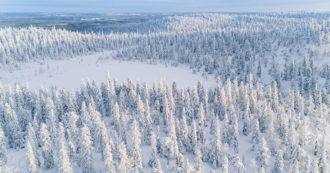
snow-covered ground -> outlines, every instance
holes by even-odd
[[[22,64],[17,67],[6,67],[0,68],[0,81],[5,84],[10,84],[14,85],[16,83],[23,84],[28,83],[31,89],[37,89],[41,87],[46,87],[55,86],[59,88],[74,89],[79,88],[82,82],[86,80],[93,80],[97,82],[105,81],[108,73],[112,79],[116,79],[120,82],[125,81],[129,78],[136,82],[147,82],[149,86],[153,84],[153,81],[158,81],[162,79],[166,81],[170,84],[175,81],[179,87],[191,87],[197,84],[199,80],[203,81],[204,86],[209,87],[215,86],[215,80],[213,75],[202,76],[201,73],[193,74],[190,68],[184,66],[174,67],[170,65],[166,66],[162,64],[157,64],[157,65],[133,61],[120,61],[111,58],[113,52],[103,52],[61,60],[45,60],[41,62],[31,62]]]

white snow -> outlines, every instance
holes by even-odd
[[[13,85],[17,83],[23,84],[28,83],[31,89],[37,89],[41,87],[46,87],[55,86],[59,88],[72,89],[79,88],[82,82],[86,80],[94,80],[97,82],[105,81],[108,73],[109,73],[112,79],[116,79],[120,82],[125,81],[129,78],[136,82],[147,82],[149,86],[153,84],[153,80],[159,82],[161,79],[166,81],[170,84],[175,81],[179,87],[193,87],[199,80],[203,81],[204,86],[209,87],[215,86],[215,80],[213,75],[209,75],[203,76],[199,73],[195,74],[186,66],[177,66],[179,67],[168,66],[161,64],[150,64],[134,61],[121,61],[110,58],[113,52],[103,52],[90,55],[80,56],[68,59],[60,60],[45,60],[41,62],[31,62],[22,64],[17,67],[4,67],[0,68],[0,81],[4,84],[8,84]]]

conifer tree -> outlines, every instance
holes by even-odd
[[[270,157],[270,152],[267,146],[266,140],[263,137],[260,142],[260,145],[258,146],[256,160],[259,164],[259,166],[262,168],[266,168],[264,169],[268,168],[268,165]]]
[[[228,159],[226,155],[223,157],[222,166],[222,172],[225,173],[229,173],[228,169],[229,169]]]
[[[41,127],[40,133],[41,141],[41,145],[42,153],[44,160],[43,164],[45,168],[49,169],[54,167],[55,166],[54,157],[54,148],[51,137],[47,128],[46,124],[42,124]]]
[[[1,166],[6,164],[7,160],[6,145],[6,141],[3,130],[2,129],[1,122],[0,124],[0,164]]]
[[[119,157],[118,172],[120,172],[125,173],[130,171],[131,165],[129,162],[128,158],[127,153],[126,145],[123,143],[121,143],[119,147],[119,151],[120,155]]]
[[[71,163],[69,158],[68,153],[66,141],[64,135],[64,129],[62,123],[60,123],[58,129],[58,133],[57,138],[58,136],[58,141],[59,147],[58,145],[59,150],[57,151],[58,153],[58,157],[57,155],[58,162],[57,169],[59,173],[72,173],[73,171],[72,166],[71,168]]]
[[[27,167],[29,173],[39,173],[39,169],[37,163],[37,161],[35,157],[35,153],[34,153],[31,145],[29,141],[27,141],[27,163],[28,161],[27,165],[28,169]]]
[[[85,125],[81,128],[81,138],[80,149],[81,147],[80,156],[80,165],[82,168],[82,172],[85,173],[90,173],[94,171],[93,164],[93,154],[92,145],[92,141],[89,128]]]
[[[138,123],[135,119],[133,122],[132,135],[131,153],[134,161],[133,160],[133,165],[132,165],[135,172],[139,172],[142,171],[142,161],[141,144],[141,136]]]
[[[273,169],[273,171],[271,172],[276,173],[284,173],[284,164],[282,151],[279,151],[276,155],[275,161]]]
[[[10,106],[7,102],[4,107],[4,117],[6,126],[7,136],[8,141],[10,148],[12,148],[19,149],[23,144],[24,140],[22,136],[21,129],[19,125],[19,124],[16,113],[13,108],[12,110]]]

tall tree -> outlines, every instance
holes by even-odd
[[[81,128],[81,138],[80,149],[81,147],[80,156],[80,165],[82,168],[82,172],[85,173],[90,173],[94,172],[93,163],[93,154],[92,141],[89,128],[85,125]]]
[[[67,144],[64,135],[64,128],[62,124],[63,123],[60,123],[58,129],[58,136],[57,134],[58,142],[59,146],[57,147],[59,148],[58,153],[58,160],[57,171],[60,173],[73,173],[73,169],[72,169],[70,160],[68,155]]]
[[[47,128],[47,125],[42,123],[40,133],[41,141],[41,145],[42,153],[44,160],[43,164],[45,168],[49,169],[54,167],[55,166],[54,157],[54,148],[51,137]]]
[[[38,167],[36,158],[35,157],[35,153],[34,153],[31,145],[29,141],[27,141],[27,165],[28,169],[27,167],[29,173],[38,173],[40,172]]]

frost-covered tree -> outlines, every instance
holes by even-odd
[[[4,107],[4,118],[6,127],[4,128],[6,129],[8,142],[10,147],[13,148],[17,149],[21,147],[24,143],[24,139],[22,136],[21,127],[20,127],[16,112],[11,108],[9,104],[6,103]]]
[[[327,157],[327,150],[325,137],[323,137],[322,147],[321,150],[319,162],[320,173],[325,173],[329,171],[329,163]]]
[[[225,173],[229,173],[228,169],[229,171],[229,165],[227,156],[226,155],[223,157],[222,166],[222,172]]]
[[[151,144],[152,152],[150,160],[148,162],[149,166],[154,170],[161,170],[161,167],[160,162],[158,158],[158,153],[157,144],[156,137],[153,132],[151,136]]]
[[[184,172],[187,173],[191,173],[195,172],[194,167],[193,169],[193,165],[192,167],[188,160],[187,159],[185,166],[185,168]]]
[[[90,173],[94,171],[93,164],[93,154],[92,141],[90,132],[89,128],[85,125],[81,128],[81,134],[80,153],[80,158],[79,163],[82,168],[82,171],[85,173]]]
[[[143,167],[142,163],[142,159],[141,142],[141,136],[138,123],[135,119],[133,122],[132,135],[131,152],[130,152],[132,156],[133,160],[132,166],[136,173],[137,172],[142,171],[142,167]]]
[[[215,126],[215,130],[213,140],[210,147],[212,149],[209,152],[209,160],[213,166],[215,168],[216,168],[222,165],[221,164],[223,157],[222,144],[221,139],[220,126],[220,122],[217,117],[216,119]]]
[[[247,172],[246,171],[246,169],[239,156],[237,154],[235,157],[234,155],[233,162],[233,166],[232,164],[234,172],[241,173]]]
[[[2,129],[1,124],[0,125],[0,161],[1,165],[5,165],[7,161],[7,157],[6,144],[6,139],[4,135],[4,133]]]
[[[27,168],[29,173],[36,173],[40,172],[39,167],[38,169],[37,161],[35,155],[35,154],[29,141],[27,141]]]
[[[119,133],[120,125],[120,112],[118,103],[115,103],[114,108],[112,111],[113,111],[112,116],[113,114],[112,119],[112,125],[113,123],[117,132],[118,133]]]
[[[200,150],[197,150],[195,154],[194,162],[195,166],[195,169],[197,173],[199,173],[203,172],[203,167],[202,154]]]
[[[124,173],[129,172],[131,168],[131,164],[127,155],[127,151],[126,146],[124,143],[121,143],[119,147],[119,154],[120,152],[119,160],[118,169],[117,167],[118,171],[118,172],[122,172]]]
[[[41,140],[41,146],[43,158],[43,166],[48,169],[52,168],[55,166],[54,157],[54,148],[51,137],[46,124],[41,124],[40,134]]]
[[[58,159],[57,171],[60,173],[72,173],[73,171],[70,160],[68,155],[67,144],[64,135],[64,128],[62,124],[63,123],[60,123],[58,129],[58,135],[57,135],[59,147],[57,159]]]
[[[273,169],[272,172],[275,173],[284,173],[284,163],[282,151],[279,151],[276,155],[276,156]]]
[[[103,153],[105,154],[103,154],[105,167],[105,171],[110,173],[114,173],[116,171],[114,159],[113,161],[113,158],[111,146],[111,142],[109,142],[104,145]]]
[[[260,142],[260,136],[259,123],[258,119],[255,118],[253,121],[252,128],[252,134],[251,138],[252,142],[252,149],[253,151],[256,150],[257,146]]]
[[[193,119],[190,135],[189,134],[190,142],[190,150],[194,152],[194,154],[197,149],[198,145],[197,129],[195,121]]]
[[[257,152],[256,159],[256,160],[261,168],[266,168],[264,169],[268,168],[269,160],[271,156],[270,157],[270,152],[267,145],[266,140],[263,138],[262,138],[256,152]]]

